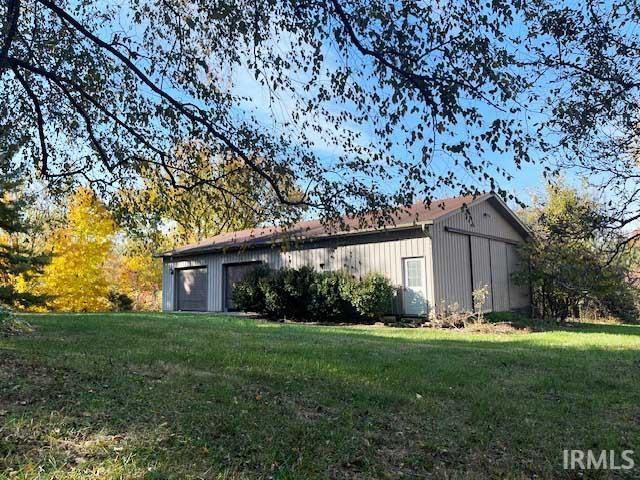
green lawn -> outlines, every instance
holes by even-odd
[[[329,327],[270,323],[221,316],[149,314],[38,315],[26,317],[37,331],[29,336],[0,338],[0,478],[142,478],[146,479],[245,478],[471,478],[577,478],[577,472],[562,471],[562,449],[635,449],[636,469],[627,475],[640,476],[640,327],[595,324],[530,334],[484,334],[378,327]],[[584,476],[603,478],[608,473],[589,471]]]

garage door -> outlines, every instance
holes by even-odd
[[[229,264],[225,266],[225,302],[226,310],[231,311],[236,310],[232,297],[233,288],[235,284],[243,280],[246,274],[261,264],[261,262],[249,262],[251,263],[233,264]]]
[[[446,230],[453,234],[446,239],[460,255],[454,259],[450,260],[457,270],[443,280],[450,282],[445,287],[464,309],[471,308],[464,303],[472,299],[473,290],[487,286],[489,290],[489,296],[485,299],[484,311],[507,311],[512,309],[525,307],[529,305],[528,287],[518,286],[512,277],[515,272],[520,271],[521,265],[516,245],[512,241],[493,238],[469,232]],[[468,265],[471,275],[464,275],[465,265]],[[461,242],[464,237],[464,242],[468,242],[468,248]],[[471,283],[465,282],[465,278],[471,278]],[[458,276],[459,271],[464,274]]]
[[[177,270],[177,310],[184,311],[207,311],[207,267],[198,267],[196,268],[181,269]]]
[[[510,310],[510,294],[509,275],[507,255],[507,244],[499,241],[490,240],[491,259],[492,279],[492,292],[494,292],[493,301],[493,310],[499,312]]]

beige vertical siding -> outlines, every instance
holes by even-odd
[[[209,278],[208,311],[224,311],[223,264],[251,261],[261,261],[274,268],[310,266],[319,271],[330,271],[345,270],[360,278],[370,272],[378,272],[384,274],[397,288],[403,285],[402,257],[425,257],[425,277],[427,282],[428,304],[432,305],[434,286],[432,280],[433,265],[431,259],[431,238],[422,237],[399,240],[356,244],[333,247],[304,248],[300,249],[291,248],[282,250],[278,248],[258,249],[237,253],[215,253],[185,259],[165,260],[163,271],[163,310],[168,311],[174,310],[174,293],[173,289],[174,279],[170,273],[171,269],[197,265],[207,265]]]
[[[519,284],[518,282],[513,281],[513,274],[521,271],[524,267],[518,254],[516,246],[512,245],[506,245],[507,261],[507,267],[508,275],[510,280],[509,284],[510,306],[513,309],[521,309],[529,306],[530,302],[528,286]]]
[[[468,311],[472,310],[472,303],[471,294],[472,288],[470,262],[470,251],[468,237],[460,235],[447,234],[443,231],[440,232],[438,228],[433,228],[432,246],[433,296],[435,308],[446,309],[457,307],[462,310]]]
[[[445,231],[446,227],[507,239],[517,242],[524,241],[522,236],[489,201],[484,201],[470,207],[467,212],[459,212],[436,222],[432,227],[433,277],[434,290],[433,295],[436,305],[449,305],[457,303],[463,309],[472,310],[471,290],[485,284],[489,286],[492,294],[485,304],[488,309],[499,311],[522,307],[528,305],[528,296],[523,296],[521,287],[516,287],[510,277],[518,262],[515,248],[510,244],[484,238],[459,234]]]
[[[471,244],[472,265],[473,279],[473,290],[481,289],[486,287],[488,290],[488,296],[485,301],[483,309],[486,311],[493,311],[492,278],[490,240],[478,237],[468,237]]]
[[[493,296],[492,310],[497,311],[507,311],[511,309],[511,306],[508,265],[507,252],[507,243],[491,240],[490,239],[491,261],[491,275]]]

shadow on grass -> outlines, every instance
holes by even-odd
[[[567,324],[557,326],[557,330],[570,332],[573,333],[599,333],[615,335],[630,335],[640,338],[640,325],[618,324],[601,323],[581,322],[568,322]]]
[[[282,325],[227,318],[118,316],[104,317],[34,317],[38,333],[32,337],[9,339],[1,343],[0,402],[0,471],[18,471],[16,478],[33,478],[31,472],[42,470],[41,479],[75,475],[82,478],[99,471],[101,477],[178,478],[369,478],[411,476],[555,477],[565,475],[561,465],[563,448],[629,448],[640,433],[638,365],[640,344],[616,338],[605,344],[557,341],[553,332],[533,335],[508,335],[499,338],[443,332]],[[633,336],[635,327],[582,324],[572,332]]]

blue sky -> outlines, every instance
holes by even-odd
[[[240,117],[248,113],[254,114],[266,130],[279,128],[285,120],[290,119],[292,111],[296,109],[295,101],[281,94],[275,96],[256,80],[253,72],[246,68],[236,66],[229,76],[231,92],[249,97],[247,101],[243,102],[237,112]],[[498,186],[526,203],[532,194],[543,192],[545,181],[543,176],[544,166],[540,163],[523,164],[519,170],[514,163],[504,155],[488,154],[494,169],[501,168],[507,171],[512,177],[511,181],[497,175]],[[434,170],[444,173],[450,169],[461,179],[483,190],[488,189],[487,185],[471,178],[466,170],[460,167],[452,167],[452,161],[444,155],[435,153]],[[341,145],[327,142],[317,134],[314,138],[316,144],[314,150],[317,155],[329,163],[338,155],[345,152]],[[369,124],[348,126],[357,131],[365,144],[370,139]],[[448,188],[441,188],[435,194],[440,198],[456,195],[458,193]],[[324,53],[329,69],[335,60],[335,53],[327,49]],[[411,154],[399,147],[394,149],[394,155],[408,158]],[[398,188],[396,184],[378,185],[383,191],[391,192]],[[569,172],[565,172],[564,176],[571,184],[580,181]],[[493,114],[488,107],[482,107],[482,114],[491,119]],[[464,130],[460,130],[457,135],[465,136]]]
[[[242,103],[236,111],[240,119],[250,112],[256,116],[265,129],[279,129],[284,120],[290,117],[291,113],[297,107],[291,98],[282,97],[274,99],[264,87],[255,79],[254,73],[245,68],[235,66],[228,76],[228,85],[224,86],[234,93],[248,96],[248,101]],[[519,170],[507,156],[488,154],[492,156],[491,161],[494,168],[502,168],[512,175],[512,181],[499,176],[499,186],[526,202],[532,193],[540,192],[544,189],[543,167],[540,163],[523,164]],[[451,167],[451,160],[437,152],[434,169],[444,173],[450,169],[461,179],[485,191],[487,187],[471,177],[462,167]],[[346,152],[341,145],[324,141],[321,137],[317,135],[314,150],[323,160],[330,163],[340,154]],[[364,143],[371,137],[368,124],[349,126],[359,133]],[[336,53],[328,44],[324,51],[327,67],[331,68],[332,62],[342,61],[336,58]],[[457,192],[443,188],[435,193],[440,198],[457,194]],[[383,191],[390,192],[397,189],[397,184],[391,183],[379,186]],[[398,147],[392,152],[397,156],[408,158],[411,154]],[[565,179],[573,183],[580,182],[569,172],[564,172]],[[488,107],[482,113],[491,119],[492,113]],[[283,48],[287,48],[287,39],[278,38],[278,42],[283,42]],[[464,136],[464,131],[460,130],[459,135]],[[366,61],[361,68],[367,68]],[[180,92],[174,92],[179,96]]]

